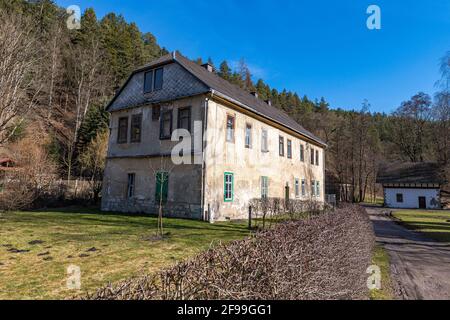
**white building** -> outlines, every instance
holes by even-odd
[[[377,177],[377,183],[382,184],[384,193],[384,206],[392,208],[419,209],[441,209],[441,188],[445,181],[444,181],[442,168],[437,163],[392,163],[394,164],[382,165],[380,168]]]

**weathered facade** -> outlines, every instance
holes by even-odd
[[[254,198],[271,197],[324,201],[325,144],[282,112],[265,102],[218,77],[207,67],[199,66],[177,53],[172,53],[134,72],[110,104],[110,137],[102,200],[102,209],[108,211],[157,213],[160,203],[164,203],[165,215],[214,221],[228,219],[246,218],[249,201]],[[186,129],[190,134],[192,150],[183,150],[185,164],[175,164],[170,154],[179,144],[173,132],[177,129]]]

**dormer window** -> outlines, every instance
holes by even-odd
[[[144,77],[144,93],[150,93],[156,91],[161,90],[163,86],[163,68],[159,68],[145,72]]]

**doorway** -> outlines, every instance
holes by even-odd
[[[426,197],[420,197],[418,198],[419,202],[419,208],[422,209],[426,209],[427,205],[426,207]]]

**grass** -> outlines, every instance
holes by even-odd
[[[395,218],[399,219],[403,225],[404,225],[408,228],[424,233],[429,238],[444,242],[450,242],[450,211],[415,210],[396,210],[393,214]]]
[[[367,200],[362,202],[362,204],[366,205],[370,205],[381,206],[384,204],[384,198],[382,197],[376,197],[374,200],[373,197],[369,196]]]
[[[249,235],[246,224],[229,222],[212,224],[198,221],[164,218],[165,232],[169,233],[165,240],[153,241],[147,239],[156,234],[157,221],[155,217],[131,215],[100,213],[96,210],[76,209],[68,209],[55,211],[0,213],[0,299],[60,299],[90,292],[103,285],[143,273],[151,273],[185,258],[193,256],[206,249],[214,242],[224,242],[244,238]],[[81,269],[82,292],[68,290],[66,285],[67,277],[67,269],[68,265],[78,265]],[[21,253],[10,253],[10,249],[29,250]],[[29,244],[37,240],[43,243]]]
[[[374,289],[370,291],[370,300],[393,300],[393,293],[391,281],[390,276],[390,266],[389,257],[385,249],[381,245],[377,245],[374,250],[372,259],[372,263],[380,267],[381,273],[381,290]]]

